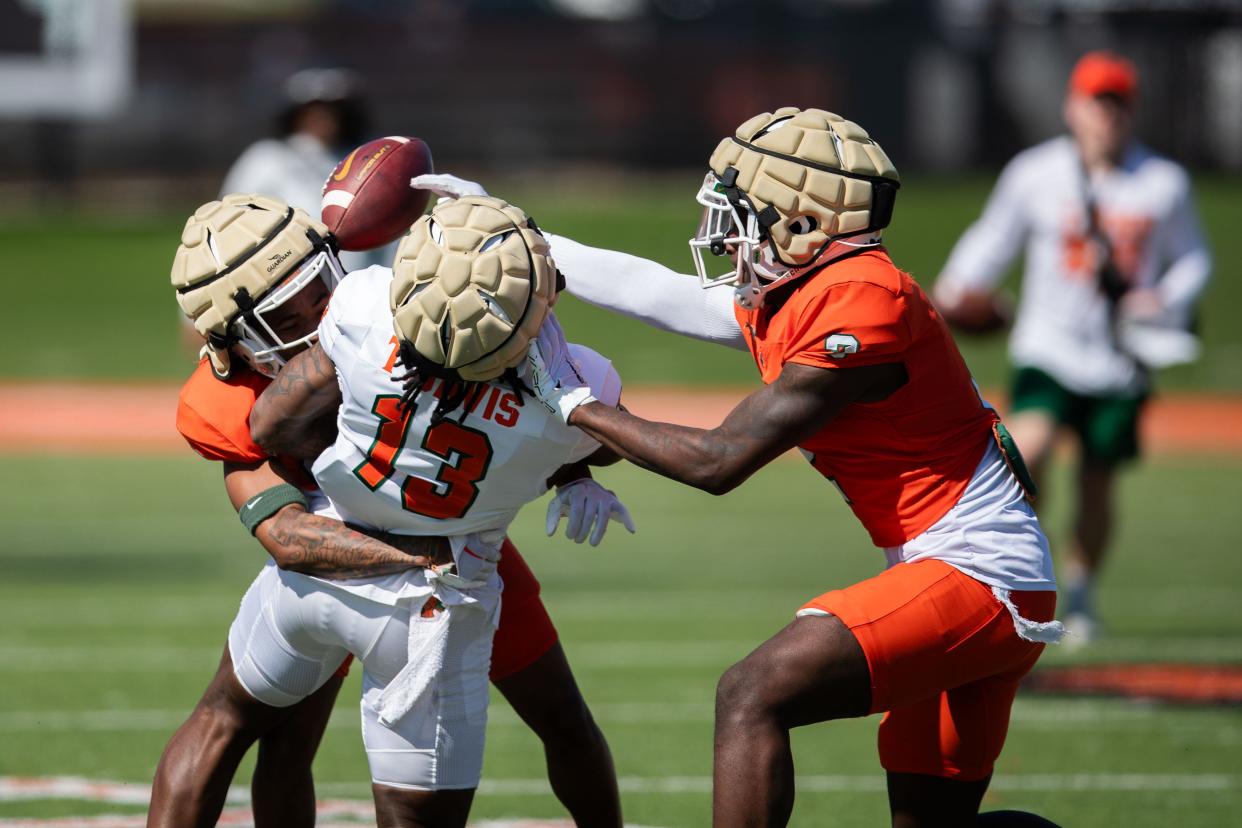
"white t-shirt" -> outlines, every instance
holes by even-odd
[[[1040,368],[1072,391],[1087,394],[1138,393],[1147,381],[1133,359],[1118,349],[1110,327],[1108,303],[1099,290],[1090,244],[1086,244],[1087,222],[1082,166],[1071,138],[1060,136],[1017,155],[1004,169],[981,216],[958,241],[937,283],[936,294],[946,298],[961,290],[990,290],[1025,244],[1026,254],[1020,304],[1009,344],[1015,365]],[[1174,318],[1185,324],[1210,275],[1210,259],[1192,206],[1188,176],[1180,166],[1135,143],[1127,150],[1119,167],[1091,174],[1090,183],[1101,226],[1113,246],[1114,260],[1125,277],[1138,287],[1154,287]]]
[[[430,420],[440,382],[419,394],[413,413],[406,415],[398,405],[403,386],[393,378],[404,372],[394,360],[396,341],[389,304],[390,269],[377,266],[349,274],[334,292],[319,329],[320,343],[336,366],[342,394],[337,439],[312,465],[315,478],[342,518],[362,526],[402,534],[447,536],[489,531],[503,532],[523,505],[547,492],[546,480],[563,465],[582,460],[599,448],[599,444],[580,430],[569,426],[530,394],[521,399],[504,383],[490,383],[471,410],[461,407],[433,426]],[[620,396],[620,379],[610,362],[589,349],[571,345],[570,351],[599,400],[615,406]],[[540,337],[550,364],[567,358],[565,351],[553,350],[555,317],[550,314]]]
[[[274,197],[305,211],[314,219],[320,220],[323,185],[340,159],[330,148],[308,135],[294,134],[282,139],[263,139],[249,146],[238,158],[227,173],[220,193],[257,193]],[[362,269],[374,264],[390,265],[395,255],[395,243],[362,253],[343,251],[340,257],[346,271]]]
[[[943,561],[984,583],[1007,590],[1056,590],[1056,585],[1049,545],[1035,514],[995,443],[989,437],[988,446],[961,498],[948,513],[925,531],[901,546],[884,548],[888,566],[934,558]]]

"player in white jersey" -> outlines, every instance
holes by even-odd
[[[463,825],[481,772],[488,694],[488,663],[502,585],[494,570],[504,532],[521,506],[544,493],[553,481],[600,451],[600,445],[538,404],[525,404],[525,383],[518,369],[533,338],[548,344],[554,362],[565,365],[570,354],[554,350],[562,335],[551,311],[559,281],[544,238],[522,212],[496,199],[472,198],[442,204],[416,224],[401,245],[394,271],[376,267],[348,275],[333,294],[315,346],[293,360],[257,402],[251,416],[252,435],[267,451],[303,453],[324,413],[336,410],[337,438],[314,463],[315,478],[341,517],[355,524],[403,534],[453,535],[456,572],[423,571],[343,583],[269,570],[250,588],[230,637],[238,678],[251,694],[270,705],[288,704],[318,685],[349,651],[363,663],[363,729],[381,824]],[[586,349],[574,349],[573,358],[597,396],[616,405],[621,382],[608,361]]]
[[[1089,639],[1095,630],[1091,592],[1111,535],[1114,479],[1118,465],[1136,456],[1138,415],[1149,388],[1149,370],[1195,357],[1198,341],[1188,332],[1196,303],[1210,277],[1210,257],[1195,217],[1188,176],[1180,166],[1139,144],[1130,136],[1138,77],[1131,62],[1110,53],[1092,52],[1080,59],[1072,74],[1063,113],[1070,133],[1022,152],[1005,167],[982,214],[956,244],[935,286],[934,297],[945,319],[963,329],[980,331],[997,327],[1009,313],[995,289],[1014,257],[1026,248],[1021,294],[1010,340],[1010,355],[1016,369],[1009,427],[1037,477],[1061,426],[1076,431],[1081,450],[1075,518],[1065,573],[1066,617],[1078,643]]]
[[[359,78],[351,71],[338,68],[310,68],[293,73],[282,85],[283,107],[277,118],[277,136],[264,138],[248,146],[232,164],[221,185],[221,196],[231,193],[261,193],[277,198],[314,216],[319,215],[325,181],[349,148],[367,139],[368,118]],[[342,251],[338,257],[347,271],[392,261],[396,245],[386,245],[381,248],[360,252]]]

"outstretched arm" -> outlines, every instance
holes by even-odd
[[[315,457],[335,439],[335,414],[342,400],[333,362],[318,342],[308,349],[290,359],[256,401],[249,419],[252,440],[270,455],[303,458]]]
[[[565,277],[567,292],[595,306],[631,317],[659,329],[744,350],[746,346],[733,311],[733,292],[725,288],[703,289],[695,277],[680,274],[655,262],[625,253],[584,245],[565,237],[548,234],[554,259]]]
[[[301,504],[289,504],[256,526],[254,534],[280,568],[329,579],[344,579],[385,575],[452,562],[451,547],[444,538],[403,536],[380,532],[368,533],[354,529],[339,521],[310,513]],[[271,460],[254,463],[225,462],[224,481],[231,502],[238,511],[255,496],[288,481]]]
[[[650,421],[594,401],[579,406],[570,412],[567,420],[636,465],[714,494],[723,494],[735,488],[761,467],[814,434],[852,402],[882,398],[904,382],[904,370],[898,362],[847,369],[823,369],[792,363],[786,365],[776,381],[744,399],[716,429],[706,430]]]

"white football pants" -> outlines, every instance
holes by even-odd
[[[375,602],[297,573],[282,571],[270,561],[246,592],[229,634],[229,648],[237,680],[256,700],[275,707],[290,707],[322,686],[351,652],[363,666],[362,733],[373,781],[386,786],[426,790],[476,788],[481,774],[489,689],[489,672],[493,631],[488,613],[471,604],[431,610],[402,601],[395,606]],[[383,692],[407,663],[407,653],[426,650],[419,640],[442,634],[443,662],[430,687],[407,713],[389,727],[379,721],[377,710]]]

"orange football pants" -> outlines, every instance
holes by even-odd
[[[503,679],[522,671],[548,652],[560,640],[557,631],[541,598],[541,585],[512,542],[506,537],[501,550],[501,559],[497,569],[504,586],[499,625],[494,638],[490,675],[492,681]]]
[[[896,565],[879,575],[849,587],[825,593],[803,606],[835,615],[853,632],[865,653],[871,676],[871,712],[887,711],[879,727],[878,746],[882,766],[890,772],[926,774],[969,781],[988,777],[1005,741],[1012,704],[1020,681],[1036,662],[1044,646],[1018,637],[1011,615],[986,585],[939,560]],[[1055,615],[1056,591],[1014,592],[1010,596],[1024,619],[1049,622]]]

